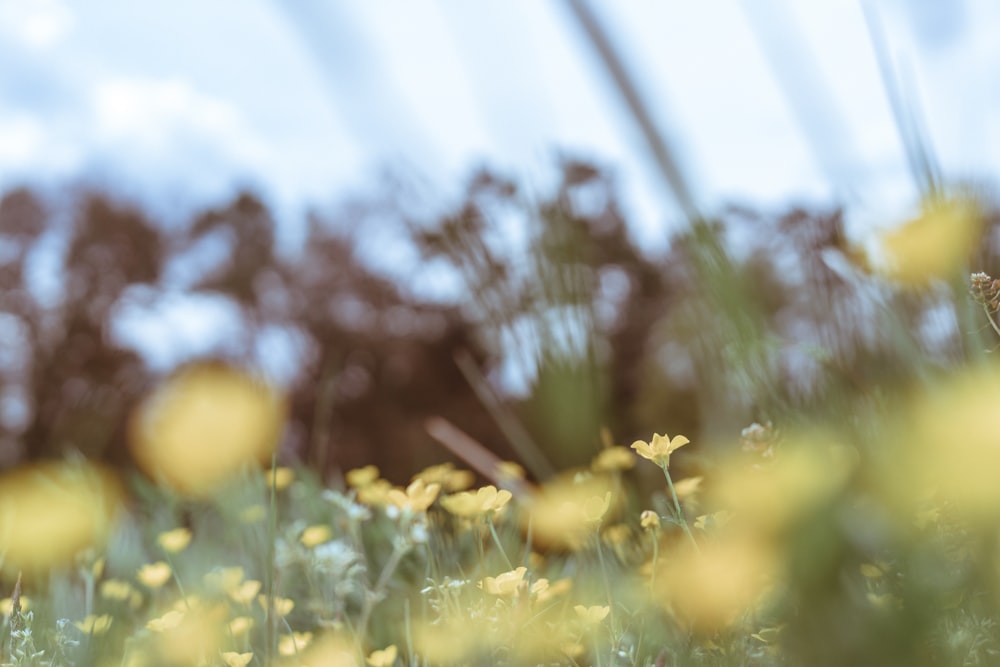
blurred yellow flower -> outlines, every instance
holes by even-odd
[[[275,490],[281,491],[288,487],[295,479],[295,471],[288,467],[277,467],[274,472],[273,482]],[[269,484],[273,481],[269,470],[267,474]]]
[[[611,481],[601,476],[579,479],[564,475],[547,482],[525,502],[528,511],[522,515],[523,529],[530,530],[537,543],[545,547],[578,549],[586,543],[610,508],[613,497],[611,493]]]
[[[367,664],[373,667],[390,667],[395,663],[398,652],[396,645],[388,645],[385,649],[372,651],[366,659]]]
[[[606,491],[603,497],[597,496],[592,496],[584,500],[582,511],[586,521],[593,523],[599,523],[602,519],[610,507],[612,495],[610,491]]]
[[[644,510],[640,515],[640,525],[643,529],[650,530],[655,530],[661,526],[659,515],[655,512],[651,510]]]
[[[169,553],[177,553],[185,549],[189,544],[193,535],[190,530],[184,527],[180,527],[160,534],[157,539],[157,542],[162,549]]]
[[[440,484],[435,483],[427,485],[422,480],[418,479],[408,486],[405,491],[395,488],[388,491],[387,496],[388,502],[400,509],[417,513],[425,511],[436,499],[441,488]]]
[[[429,467],[413,476],[412,481],[419,479],[428,485],[436,483],[441,485],[442,489],[449,492],[463,491],[471,487],[475,481],[475,475],[469,470],[457,470],[453,464],[449,462]]]
[[[880,579],[883,575],[883,570],[878,565],[870,563],[863,563],[858,567],[862,576],[868,579]]]
[[[388,503],[388,496],[393,487],[389,481],[384,479],[375,479],[370,483],[356,488],[357,497],[360,502],[370,506],[382,506]]]
[[[3,553],[0,563],[0,575],[15,577],[21,571],[26,577],[43,576],[53,568],[72,566],[77,554],[87,550],[94,552],[101,550],[113,527],[124,500],[124,491],[116,476],[106,469],[87,463],[49,461],[25,465],[0,474],[0,543]]]
[[[696,504],[697,496],[701,488],[703,477],[699,476],[682,479],[674,483],[674,487],[678,498],[681,502],[686,502],[690,504]]]
[[[780,555],[772,545],[758,535],[746,531],[737,534],[721,536],[720,540],[704,543],[699,551],[686,547],[662,564],[656,574],[656,599],[699,632],[710,633],[724,629],[740,616],[754,608],[780,572]]]
[[[496,471],[498,478],[502,481],[524,480],[526,476],[524,468],[518,463],[511,461],[500,461],[496,467]]]
[[[654,434],[651,442],[639,441],[635,441],[631,446],[640,456],[655,463],[660,466],[665,468],[669,467],[671,453],[689,443],[689,439],[682,435],[678,435],[671,439],[666,435]]]
[[[1000,515],[1000,421],[1000,365],[990,364],[945,379],[914,397],[902,419],[896,443],[898,465],[891,475],[887,473],[884,484],[893,491],[907,522],[930,523],[936,503],[947,502],[950,511],[963,518],[992,524]]]
[[[244,568],[237,566],[232,567],[218,568],[205,574],[202,579],[207,587],[216,592],[222,592],[229,593],[237,589],[243,581],[245,576]]]
[[[257,580],[246,580],[236,587],[227,592],[233,601],[242,604],[249,605],[258,594],[263,584]]]
[[[610,612],[610,606],[594,606],[586,607],[582,605],[575,605],[574,610],[578,618],[587,624],[597,624],[604,620]]]
[[[281,635],[279,639],[278,646],[279,654],[286,657],[295,655],[306,647],[311,643],[313,636],[311,632],[294,632],[290,634]]]
[[[239,517],[240,522],[247,524],[257,523],[265,519],[267,515],[267,509],[261,504],[255,504],[245,508],[240,512]]]
[[[375,465],[368,465],[361,468],[349,470],[346,474],[346,481],[351,488],[359,489],[367,486],[379,479],[380,471]]]
[[[619,470],[628,470],[633,468],[636,462],[635,455],[628,448],[620,446],[616,446],[604,449],[594,458],[591,464],[591,469],[596,472],[607,472]]]
[[[275,596],[272,601],[272,607],[275,614],[279,617],[287,616],[293,609],[295,605],[294,600]],[[260,594],[257,599],[264,610],[268,610],[268,599],[266,595]]]
[[[228,622],[228,631],[236,640],[241,638],[254,626],[254,621],[252,618],[245,616],[239,616],[232,619]]]
[[[146,625],[146,629],[159,633],[178,627],[184,618],[184,612],[177,610],[173,610],[164,614],[160,617],[149,620]]]
[[[326,525],[314,525],[306,528],[300,537],[300,542],[305,546],[311,548],[329,541],[332,539],[332,531],[330,527]]]
[[[90,614],[81,621],[74,622],[74,626],[78,628],[83,633],[91,635],[100,635],[106,632],[112,624],[112,617],[107,614],[98,615]]]
[[[193,365],[176,373],[139,407],[130,421],[129,441],[135,461],[141,469],[154,479],[180,493],[195,496],[206,496],[216,491],[220,483],[243,467],[266,462],[277,443],[284,425],[285,407],[283,400],[270,388],[247,374],[219,363]]]
[[[137,572],[137,580],[145,586],[154,589],[162,587],[170,578],[172,574],[172,569],[166,562],[160,561],[155,563],[143,565]]]
[[[102,582],[99,589],[100,595],[106,599],[123,601],[130,599],[135,591],[131,584],[127,581],[116,579],[109,579]]]
[[[443,497],[441,501],[442,506],[451,513],[461,517],[472,518],[491,512],[500,511],[512,498],[511,492],[506,490],[499,490],[494,486],[490,485],[481,488],[474,492],[462,492]]]
[[[969,258],[980,236],[983,225],[983,217],[976,204],[970,198],[934,196],[921,203],[921,211],[916,218],[882,236],[880,246],[883,253],[881,270],[887,277],[907,285],[922,286],[934,279],[947,279],[957,272]]]
[[[537,603],[542,604],[550,600],[556,596],[566,593],[572,588],[572,580],[568,578],[564,578],[550,583],[548,579],[543,578],[538,580],[531,586],[530,591]]]
[[[477,584],[484,592],[503,597],[508,597],[514,595],[518,590],[527,571],[527,567],[521,566],[511,571],[505,572],[494,577],[486,577]]]
[[[233,652],[224,652],[221,654],[224,661],[228,667],[245,667],[252,659],[255,653],[251,652],[241,653]]]
[[[10,616],[13,610],[13,599],[11,597],[0,599],[0,616]],[[19,599],[20,610],[23,614],[31,609],[31,600],[26,596],[22,595]]]

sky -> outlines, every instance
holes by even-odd
[[[470,168],[486,163],[526,179],[539,178],[560,152],[590,157],[615,170],[635,237],[647,248],[661,248],[683,217],[655,171],[649,150],[564,0],[344,0],[212,0],[128,3],[110,0],[0,0],[0,188],[26,183],[51,187],[72,181],[103,182],[168,212],[224,202],[240,187],[254,187],[276,209],[292,245],[304,213],[369,186],[386,168],[404,169],[427,179],[446,198],[457,195]],[[1000,5],[990,0],[701,0],[586,0],[617,48],[688,181],[699,206],[708,211],[734,201],[774,209],[794,204],[847,206],[848,222],[859,228],[899,220],[916,205],[917,194],[873,46],[872,28],[881,36],[892,79],[947,177],[995,181],[1000,165]]]
[[[73,178],[108,179],[147,198],[165,202],[222,200],[238,186],[257,186],[282,209],[295,210],[362,187],[387,166],[405,165],[448,190],[471,166],[488,162],[528,176],[544,169],[557,149],[592,156],[617,170],[641,239],[660,244],[677,210],[652,171],[647,150],[563,2],[524,0],[383,0],[368,2],[232,0],[125,3],[109,0],[0,0],[0,186],[26,181],[54,183]],[[709,208],[734,199],[767,205],[841,198],[868,208],[897,207],[915,194],[872,48],[862,1],[714,0],[692,3],[639,0],[618,3],[589,1],[616,44],[692,183],[698,202]],[[868,10],[878,16],[895,71],[948,175],[992,175],[1000,165],[1000,85],[993,74],[1000,63],[1000,7],[989,0],[866,0]]]

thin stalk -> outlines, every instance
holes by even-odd
[[[513,570],[514,568],[504,549],[496,530],[491,517],[487,517],[486,522],[495,545],[501,554],[509,570]]]
[[[1000,336],[1000,330],[989,309],[986,304],[983,304],[983,310],[990,325],[995,332]]]
[[[676,514],[676,520],[683,530],[698,553],[700,553],[700,548],[694,536],[689,527],[683,512],[670,475],[665,464],[662,468],[670,491]]]

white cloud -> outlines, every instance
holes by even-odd
[[[75,23],[74,14],[68,6],[59,0],[5,0],[0,6],[0,33],[10,37],[26,47],[36,50],[45,50],[55,45],[71,32]]]

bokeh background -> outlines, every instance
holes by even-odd
[[[868,280],[870,239],[917,214],[923,197],[947,184],[974,191],[993,230],[995,176],[1000,165],[999,8],[988,0],[851,2],[723,1],[702,3],[518,2],[177,2],[126,6],[101,0],[0,0],[0,467],[74,452],[128,466],[128,415],[162,379],[190,362],[221,362],[260,372],[287,396],[289,420],[278,456],[285,462],[306,462],[326,474],[374,462],[394,481],[450,455],[426,434],[426,418],[443,416],[501,455],[525,462],[535,476],[592,458],[607,431],[618,444],[667,428],[707,442],[730,441],[752,421],[839,414],[846,403],[907,382],[913,345],[942,366],[963,356],[985,324],[968,325],[962,299],[904,292]],[[975,268],[995,274],[995,234],[988,231]]]

